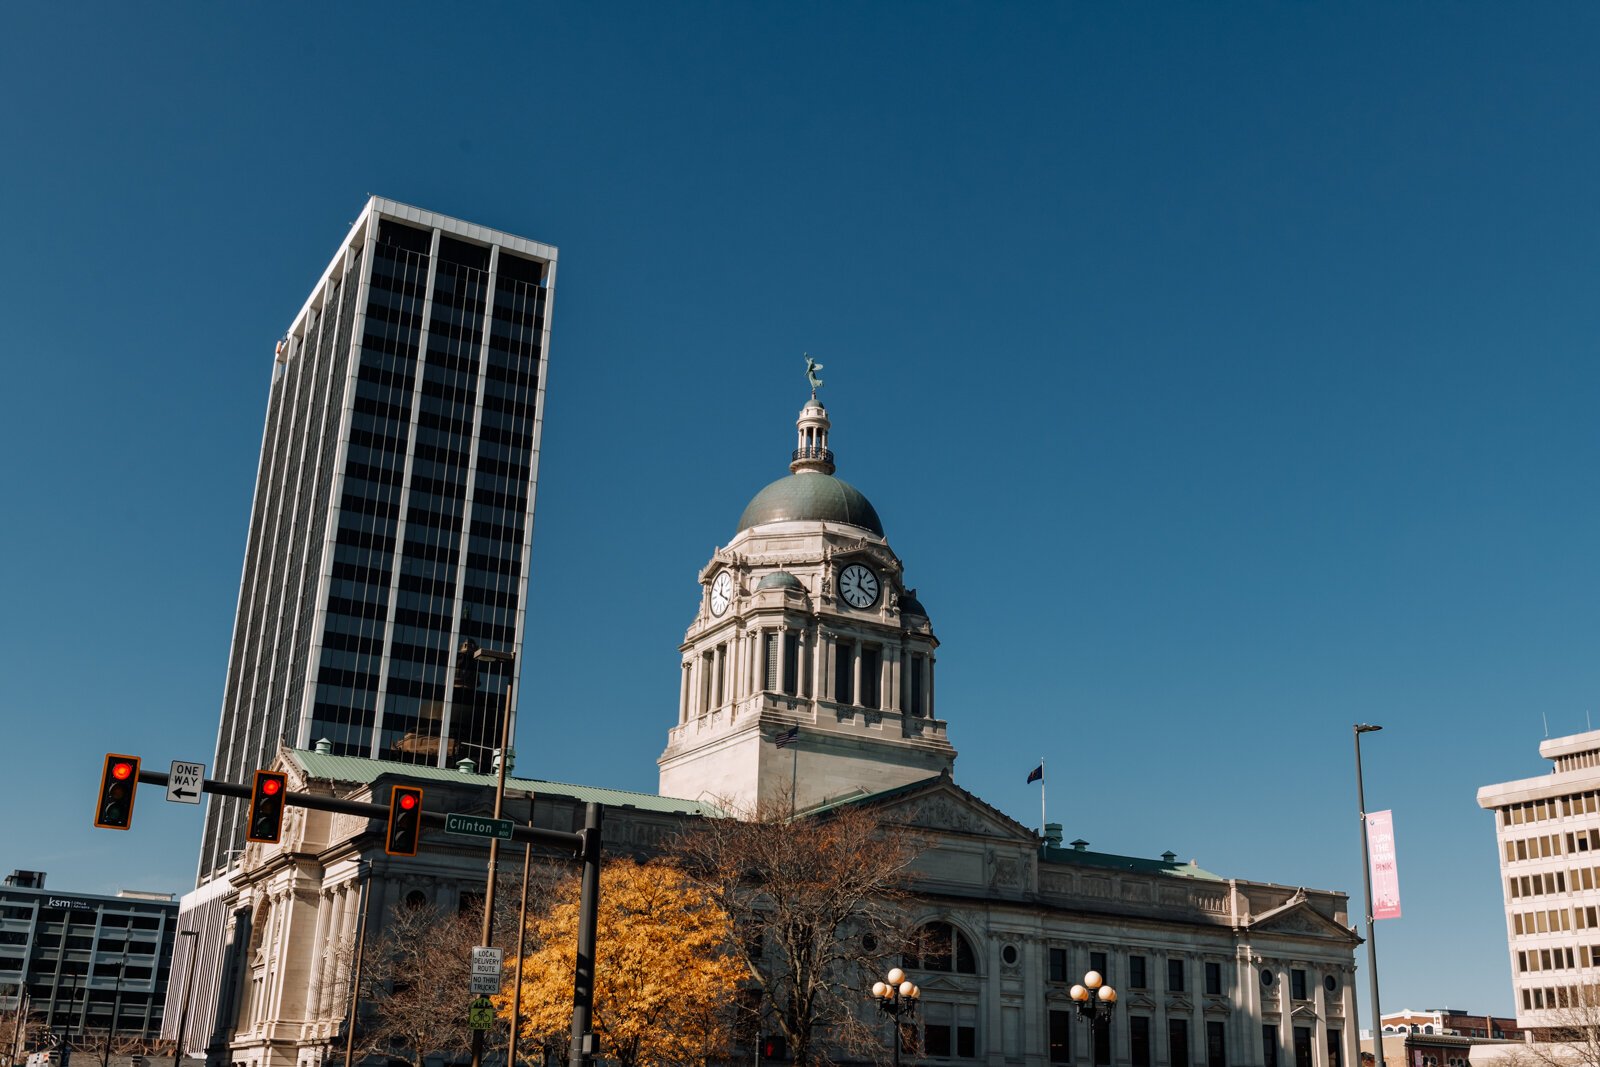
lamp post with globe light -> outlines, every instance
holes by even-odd
[[[1101,1062],[1094,1047],[1111,1017],[1117,997],[1116,989],[1104,982],[1103,976],[1098,971],[1090,970],[1084,975],[1082,983],[1073,985],[1069,991],[1069,996],[1076,1005],[1078,1014],[1089,1022],[1091,1037],[1091,1062]]]
[[[880,1010],[891,1017],[894,1023],[892,1042],[892,1060],[894,1067],[900,1067],[903,1040],[902,1017],[914,1016],[920,995],[920,988],[910,981],[902,969],[897,967],[888,971],[885,981],[876,981],[872,987],[872,993]]]

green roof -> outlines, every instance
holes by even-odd
[[[1042,862],[1095,867],[1192,878],[1211,881],[1226,881],[1222,876],[1203,870],[1194,864],[1094,852],[1072,848],[1059,848],[1043,845],[1040,852]]]
[[[884,532],[880,519],[872,505],[861,492],[842,480],[819,472],[807,471],[789,475],[766,486],[747,504],[737,526],[740,531],[763,524],[787,521],[825,521],[856,526],[881,536]]]
[[[309,777],[369,785],[383,775],[395,775],[418,780],[493,787],[496,781],[495,774],[461,772],[451,768],[292,749],[289,753]],[[713,816],[723,814],[715,806],[701,802],[629,791],[507,776],[506,787],[508,791],[535,793],[542,796],[564,796],[580,802],[597,802],[610,807],[633,807],[640,810],[667,813]]]

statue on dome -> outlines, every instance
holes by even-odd
[[[812,398],[816,398],[816,390],[824,385],[823,380],[818,377],[817,372],[824,369],[824,365],[818,362],[806,352],[805,357],[807,368],[806,373],[811,390]]]

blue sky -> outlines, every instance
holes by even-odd
[[[1361,892],[1350,724],[1384,723],[1366,745],[1369,807],[1395,809],[1405,918],[1379,927],[1385,1008],[1511,1009],[1492,820],[1473,803],[1478,785],[1541,773],[1540,737],[1583,729],[1597,703],[1597,224],[1600,10],[1584,5],[803,5],[12,6],[0,37],[0,189],[9,236],[0,263],[5,355],[0,719],[10,748],[0,866],[44,869],[62,890],[187,889],[200,819],[146,789],[127,835],[90,828],[93,786],[104,751],[211,761],[273,348],[369,192],[411,202],[561,247],[517,765],[538,775],[651,791],[676,700],[677,646],[697,604],[696,574],[760,486],[784,473],[808,350],[823,361],[841,475],[870,495],[941,637],[938,691],[964,786],[1031,826],[1040,806],[1024,775],[1045,756],[1051,816],[1099,849],[1152,856],[1168,849],[1227,876]]]

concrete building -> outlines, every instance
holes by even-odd
[[[377,197],[368,201],[277,346],[212,775],[240,782],[272,761],[281,742],[303,748],[326,738],[338,753],[447,766],[466,755],[486,767],[499,737],[507,679],[480,675],[460,649],[468,641],[512,653],[520,652],[538,469],[556,248]],[[243,843],[241,802],[212,797],[207,810],[198,882],[223,875]]]
[[[1545,775],[1481,787],[1476,798],[1480,806],[1494,813],[1512,978],[1518,1025],[1540,1038],[1549,1028],[1570,1025],[1577,1009],[1594,1016],[1593,975],[1600,966],[1600,730],[1543,740],[1538,753],[1553,764]]]
[[[67,1043],[97,1048],[112,1034],[121,1039],[153,1042],[160,1034],[174,944],[178,904],[173,895],[125,890],[114,896],[45,890],[45,872],[15,871],[0,886],[0,1012],[22,1011],[36,1025],[42,1024]]]

